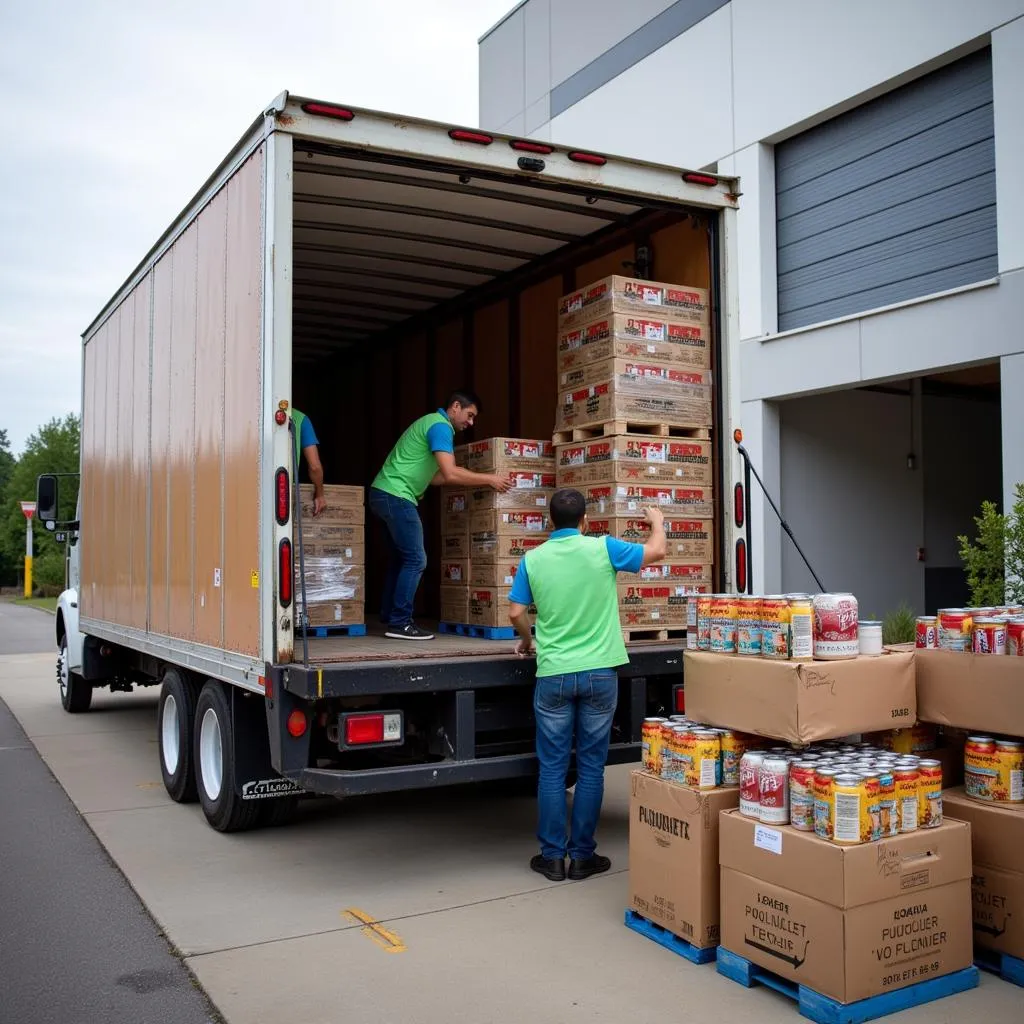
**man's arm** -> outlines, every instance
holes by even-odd
[[[496,474],[486,474],[474,472],[456,465],[454,455],[448,452],[434,451],[434,455],[439,467],[439,471],[433,479],[432,483],[438,482],[447,485],[456,485],[482,487],[487,486],[503,493],[510,489],[511,485],[509,481]]]
[[[318,446],[314,444],[303,448],[303,454],[306,460],[309,477],[314,487],[314,517],[319,516],[326,507],[326,503],[324,491],[324,473],[318,452]]]
[[[643,546],[644,551],[642,565],[645,566],[663,561],[667,553],[667,540],[664,528],[664,515],[660,509],[653,507],[644,508],[644,516],[651,525],[651,536]]]
[[[522,656],[528,656],[533,652],[529,607],[534,601],[524,557],[520,560],[509,596],[509,618],[520,638],[516,646],[516,653]]]

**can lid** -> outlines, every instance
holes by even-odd
[[[838,785],[855,785],[862,781],[862,776],[852,773],[837,774],[834,781]]]

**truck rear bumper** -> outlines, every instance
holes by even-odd
[[[306,769],[291,780],[308,792],[337,797],[357,796],[414,789],[436,788],[440,786],[475,783],[535,776],[538,771],[538,761],[535,753],[454,761],[447,761],[410,766],[385,767],[363,770]],[[621,743],[611,745],[607,764],[627,763],[640,761],[640,743]]]

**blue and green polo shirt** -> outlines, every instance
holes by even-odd
[[[439,469],[434,452],[454,453],[454,428],[443,408],[421,417],[411,424],[399,438],[373,482],[372,487],[417,505]]]
[[[617,667],[628,662],[619,616],[616,576],[618,572],[638,573],[643,563],[643,545],[613,538],[583,536],[575,527],[555,530],[546,542],[523,557],[517,570],[509,596],[510,601],[527,606],[536,604],[537,677],[543,677]]]

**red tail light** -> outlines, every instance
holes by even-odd
[[[509,144],[512,149],[520,151],[546,155],[554,152],[554,147],[546,144],[523,140],[512,140]]]
[[[279,545],[279,598],[282,607],[287,607],[291,604],[293,587],[292,546],[289,538],[283,538]]]
[[[346,747],[391,744],[399,744],[404,741],[403,731],[402,711],[345,714],[342,716],[343,722],[341,738],[341,746]]]
[[[607,163],[607,159],[601,155],[578,151],[572,151],[568,153],[568,158],[573,161],[597,166],[601,166]]]
[[[263,687],[265,698],[269,699],[273,699],[274,693],[273,681],[272,677],[266,677],[260,676],[259,681],[260,685]]]
[[[675,713],[680,714],[685,714],[685,697],[683,684],[678,684],[673,687],[673,704],[675,709]]]
[[[737,592],[741,594],[746,593],[747,589],[747,554],[745,541],[741,538],[736,541],[736,572]]]
[[[304,712],[299,709],[294,709],[289,715],[287,721],[286,726],[289,733],[292,737],[297,739],[304,735],[308,726],[307,718]]]
[[[682,175],[684,181],[693,184],[705,186],[714,186],[718,184],[718,179],[714,176],[706,174],[689,172]]]
[[[355,115],[351,110],[333,105],[314,102],[309,102],[302,105],[302,109],[305,113],[318,116],[324,116],[347,122],[353,120]]]
[[[449,137],[456,141],[460,141],[483,145],[489,145],[494,141],[492,136],[485,133],[473,131],[457,129],[453,129],[448,132]]]
[[[285,525],[288,521],[290,509],[290,479],[287,470],[283,467],[279,467],[275,476],[275,514],[278,525]]]
[[[742,483],[737,483],[734,488],[734,509],[735,523],[738,528],[744,526],[745,510],[744,490]]]

